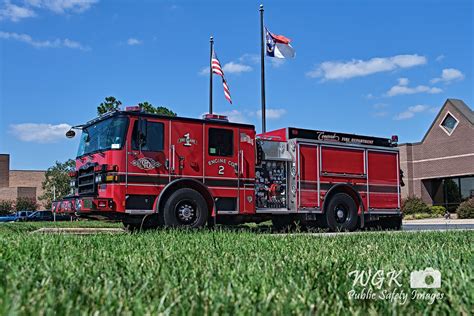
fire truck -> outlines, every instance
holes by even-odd
[[[253,125],[229,122],[225,116],[208,114],[201,119],[162,116],[143,112],[138,106],[110,112],[74,128],[82,130],[76,161],[76,170],[70,173],[71,194],[62,200],[53,202],[53,211],[60,213],[75,212],[78,216],[122,221],[128,228],[169,226],[197,228],[217,223],[236,224],[271,220],[274,226],[281,228],[298,223],[302,226],[322,227],[334,231],[351,231],[377,223],[382,228],[399,229],[401,225],[400,194],[401,177],[396,137],[383,138],[289,127],[267,132],[257,135]],[[73,137],[76,133],[71,129],[66,136]]]

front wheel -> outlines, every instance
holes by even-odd
[[[179,227],[198,228],[203,227],[206,223],[208,218],[209,212],[206,202],[202,195],[193,189],[184,188],[178,190],[171,194],[171,195],[166,202],[164,208],[164,222],[166,226],[175,227]]]
[[[357,228],[358,222],[357,210],[357,206],[352,197],[345,193],[336,193],[331,199],[326,210],[326,222],[328,226],[331,231],[353,231]]]

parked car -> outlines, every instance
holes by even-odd
[[[4,216],[0,216],[0,222],[8,222],[21,221],[25,221],[28,217],[29,216],[35,212],[33,211],[19,211],[13,214]]]
[[[30,211],[22,210],[24,211],[19,211],[15,214],[17,214],[17,218],[16,221],[26,221],[29,216],[35,212],[36,211]]]
[[[27,221],[53,221],[54,219],[54,215],[52,211],[36,211],[30,215],[24,220]],[[56,214],[56,221],[63,221],[70,220],[71,216],[64,214]]]
[[[14,214],[12,214],[0,216],[0,222],[12,222],[16,220],[17,219],[16,214],[15,212]]]

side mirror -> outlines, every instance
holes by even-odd
[[[74,130],[70,129],[70,130],[65,133],[67,134],[65,134],[67,138],[74,138],[76,134]]]

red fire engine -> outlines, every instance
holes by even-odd
[[[283,227],[297,221],[302,225],[326,227],[332,230],[353,230],[375,222],[386,228],[401,228],[399,155],[395,139],[381,138],[288,127],[256,135],[255,126],[228,122],[224,116],[208,115],[201,119],[162,116],[141,112],[138,107],[108,113],[77,127],[82,133],[76,161],[76,171],[70,173],[72,194],[64,199],[53,203],[53,212],[76,212],[79,216],[119,220],[129,227],[145,227],[170,226],[201,227],[207,224],[218,223],[231,224],[272,220],[275,226]],[[72,129],[67,136],[74,136]]]

